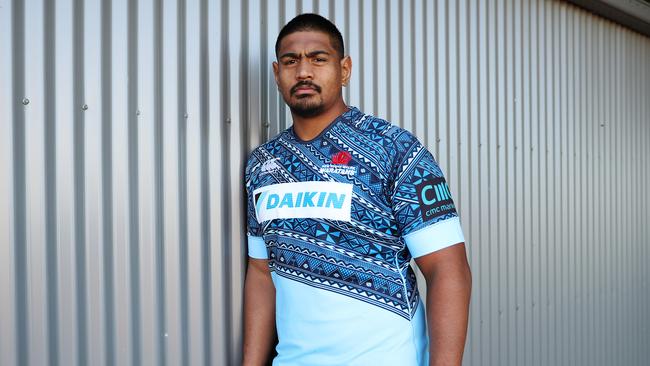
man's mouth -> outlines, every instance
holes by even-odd
[[[298,84],[292,88],[292,94],[295,94],[296,96],[309,95],[315,94],[320,91],[318,90],[321,89],[317,86],[312,84]]]
[[[312,88],[306,88],[302,87],[304,88],[298,88],[294,94],[298,96],[311,94],[315,94],[317,92]]]

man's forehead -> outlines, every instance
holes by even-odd
[[[336,52],[332,45],[330,36],[326,33],[319,31],[298,31],[285,36],[281,41],[279,49],[279,54],[281,55],[288,52],[295,53],[300,53],[304,51],[308,53],[315,50],[323,50],[332,53]]]

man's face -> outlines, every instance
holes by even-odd
[[[312,117],[322,113],[335,105],[342,95],[342,86],[346,84],[350,75],[351,62],[349,57],[341,58],[333,47],[329,36],[325,33],[318,31],[302,31],[289,34],[281,40],[278,55],[278,62],[274,62],[273,66],[276,82],[283,97],[292,112],[302,117]]]

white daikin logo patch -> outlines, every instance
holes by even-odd
[[[259,188],[253,191],[257,219],[259,223],[273,219],[298,218],[320,218],[351,222],[351,210],[352,184],[346,183],[313,181],[308,182],[280,183]]]

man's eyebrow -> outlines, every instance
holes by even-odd
[[[330,55],[330,53],[324,50],[316,50],[306,54],[307,57],[313,57],[320,54]],[[287,52],[289,53],[282,54],[279,58],[281,59],[287,57],[295,58],[299,58],[300,56],[299,54],[292,52]]]
[[[289,52],[284,54],[279,57],[280,59],[283,58],[288,57],[297,58],[300,56],[296,53]]]
[[[313,57],[320,54],[330,55],[330,53],[324,50],[316,50],[307,54],[307,57]]]

